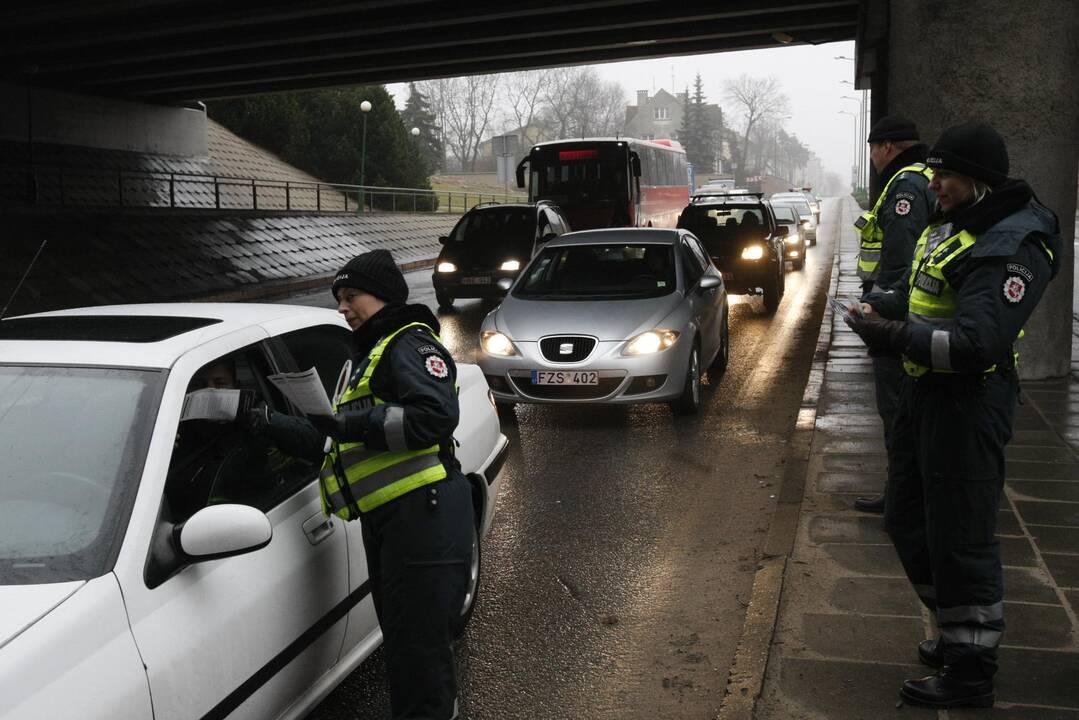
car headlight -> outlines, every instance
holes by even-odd
[[[812,219],[808,218],[806,218],[801,221],[803,226],[807,228],[811,228],[813,227],[813,223]]]
[[[628,341],[623,351],[623,355],[640,355],[653,354],[664,350],[672,346],[679,336],[679,331],[658,329],[642,333]]]
[[[494,331],[486,331],[481,334],[481,346],[485,352],[492,355],[499,356],[512,356],[517,354],[517,350],[510,339],[502,333]]]
[[[457,268],[455,264],[451,262],[440,262],[437,266],[437,272],[442,273],[451,273],[456,272]]]
[[[749,260],[760,260],[764,255],[764,248],[760,245],[752,245],[743,249],[741,255],[742,259]]]
[[[784,237],[784,242],[788,244],[797,244],[800,239],[797,234],[793,235],[788,234],[788,235]]]
[[[508,260],[502,263],[500,267],[501,271],[518,271],[520,268],[520,261],[513,259],[515,260]]]

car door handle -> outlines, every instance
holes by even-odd
[[[317,545],[329,537],[335,530],[335,525],[332,517],[327,518],[322,512],[320,512],[308,518],[302,525],[302,528],[309,541],[312,545]]]

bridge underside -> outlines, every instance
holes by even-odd
[[[860,0],[735,0],[689,3],[649,0],[534,0],[446,3],[439,0],[296,1],[144,0],[140,2],[16,1],[0,9],[0,77],[9,81],[104,96],[160,103],[178,103],[260,93],[343,85],[382,83],[543,67],[855,40]]]

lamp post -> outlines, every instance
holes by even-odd
[[[866,142],[868,127],[867,111],[868,107],[867,90],[861,90],[860,110],[857,120],[857,131],[859,138],[859,146],[857,151],[859,180],[858,181],[862,186],[868,189],[869,184],[868,177],[868,163]],[[856,62],[854,58],[846,56],[833,56],[837,60],[846,60],[852,62]],[[856,88],[856,84],[849,81],[840,81],[846,84],[850,84]]]
[[[361,153],[361,167],[358,214],[362,214],[364,211],[365,200],[364,196],[365,190],[365,167],[366,145],[366,136],[367,116],[372,108],[372,104],[365,99],[360,105],[363,118],[363,123]]]
[[[863,183],[865,175],[864,159],[861,146],[864,137],[864,108],[863,101],[858,98],[850,96],[841,96],[841,99],[850,100],[859,103],[859,109],[856,126],[857,139],[856,150],[859,183]]]

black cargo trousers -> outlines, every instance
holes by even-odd
[[[457,683],[454,649],[454,631],[463,607],[471,560],[474,516],[470,485],[459,469],[451,468],[447,479],[421,487],[360,516],[373,600],[381,629],[393,720],[450,720],[456,711]]]
[[[921,378],[903,378],[892,432],[884,526],[891,538],[908,577],[922,602],[935,614],[944,661],[958,677],[970,680],[991,678],[997,670],[997,651],[1004,628],[1002,571],[996,525],[1005,472],[1005,446],[1011,438],[1018,392],[1018,379],[1014,369],[980,375],[929,372]]]

